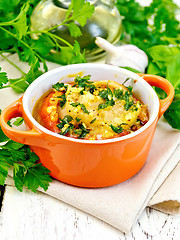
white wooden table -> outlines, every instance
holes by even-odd
[[[165,214],[149,208],[146,208],[134,227],[132,233],[128,235],[124,235],[123,233],[102,221],[99,220],[94,217],[79,210],[60,201],[41,193],[35,194],[26,190],[21,193],[11,186],[6,186],[3,195],[1,212],[0,213],[0,240],[72,240],[126,240],[144,240],[148,239],[155,240],[180,240],[180,216],[173,216]]]

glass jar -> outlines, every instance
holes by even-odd
[[[85,50],[85,54],[87,61],[91,61],[101,57],[106,53],[95,44],[95,38],[98,36],[103,38],[113,44],[119,40],[121,32],[121,18],[117,9],[115,6],[114,1],[108,0],[89,0],[89,2],[95,6],[95,10],[91,18],[87,20],[86,26],[82,27],[77,23],[80,28],[82,32],[82,36],[75,38],[71,37],[69,31],[67,27],[63,25],[58,27],[54,30],[52,32],[68,41],[72,44],[74,43],[74,39],[78,41],[82,50],[86,49]],[[31,31],[44,30],[60,24],[64,20],[66,12],[71,2],[72,1],[66,0],[42,0],[36,7],[33,12],[31,18]]]

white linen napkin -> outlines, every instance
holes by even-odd
[[[82,210],[104,221],[126,233],[130,232],[133,226],[146,206],[151,206],[162,211],[170,213],[179,213],[180,209],[180,164],[178,164],[180,161],[180,131],[171,128],[162,117],[159,121],[157,127],[149,155],[144,167],[132,178],[120,184],[110,187],[94,189],[88,189],[71,186],[55,180],[51,183],[46,193],[47,194],[69,204]],[[0,108],[3,108],[9,104],[12,100],[16,100],[19,96],[9,89],[0,90]],[[9,77],[18,77],[18,73],[16,69],[3,61],[0,64],[1,68],[8,72]],[[12,178],[7,178],[7,184],[13,184]],[[19,66],[28,69],[25,63],[19,63]],[[17,62],[17,57],[15,55],[9,57]],[[56,67],[57,65],[49,63],[50,69]],[[43,192],[40,188],[39,190]]]

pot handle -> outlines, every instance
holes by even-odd
[[[167,96],[165,99],[159,99],[160,103],[159,114],[159,119],[163,114],[168,108],[172,102],[174,97],[174,89],[171,83],[166,79],[162,77],[154,75],[147,74],[143,74],[139,73],[137,74],[141,77],[152,86],[158,87],[160,88],[166,92]]]
[[[22,96],[21,98],[11,104],[3,110],[0,116],[0,125],[2,129],[6,136],[15,141],[21,143],[29,145],[38,145],[35,143],[39,142],[42,137],[42,134],[32,127],[33,128],[28,131],[24,131],[15,129],[8,125],[7,122],[13,118],[22,116]]]

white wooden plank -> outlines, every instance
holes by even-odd
[[[14,187],[7,186],[5,191],[2,211],[0,214],[0,239],[5,240],[47,240],[51,239],[66,240],[101,240],[99,239],[108,240],[134,240],[148,239],[155,240],[167,240],[171,239],[176,240],[180,240],[180,216],[170,216],[151,209],[146,209],[133,229],[132,233],[126,236],[118,230],[103,222],[83,212],[44,194],[40,193],[34,194],[26,190],[22,193],[18,192]]]

